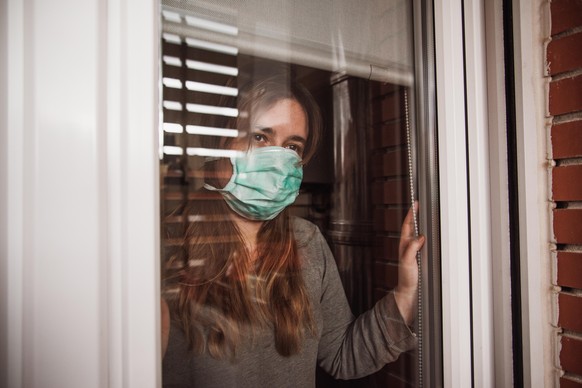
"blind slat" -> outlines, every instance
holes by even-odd
[[[184,103],[189,103],[207,105],[226,107],[236,108],[236,99],[233,97],[227,98],[221,95],[199,92],[186,89],[180,89],[165,87],[163,89],[163,99],[167,101],[176,101]]]
[[[184,43],[180,45],[166,41],[162,42],[162,55],[165,55],[180,58],[183,60],[187,59],[194,60],[202,60],[205,62],[223,66],[236,67],[237,65],[237,56],[212,51],[199,48],[191,47]]]
[[[184,80],[187,81],[200,82],[222,86],[226,85],[232,78],[231,76],[209,72],[184,68],[185,67],[179,67],[166,64],[163,64],[162,69],[163,78],[164,77]]]

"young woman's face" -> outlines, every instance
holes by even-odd
[[[296,151],[302,158],[308,136],[307,119],[303,108],[296,100],[290,99],[284,99],[277,102],[270,108],[256,115],[251,121],[248,137],[236,140],[231,143],[231,149],[246,150],[249,146],[252,148],[270,146],[277,146],[287,148]]]
[[[307,117],[302,106],[295,99],[282,99],[277,102],[271,107],[257,114],[252,118],[248,131],[245,135],[232,140],[227,146],[231,150],[247,151],[249,148],[253,148],[271,146],[277,146],[287,148],[295,151],[302,159],[308,135]],[[218,183],[218,187],[224,187],[230,179],[232,174],[232,166],[229,159],[224,158],[219,161],[218,171],[221,171]]]

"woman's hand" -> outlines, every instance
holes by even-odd
[[[426,238],[422,235],[415,239],[413,208],[410,208],[402,226],[399,248],[398,284],[394,290],[394,294],[397,305],[402,316],[407,324],[411,325],[414,319],[416,305],[418,292],[418,266],[416,258],[417,253],[422,247]],[[414,205],[416,212],[419,203],[415,202]]]

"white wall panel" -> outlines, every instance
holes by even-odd
[[[6,297],[0,305],[3,322],[1,335],[9,350],[1,360],[2,373],[0,385],[11,387],[155,387],[159,382],[159,327],[157,141],[158,46],[157,5],[155,1],[118,1],[102,2],[97,0],[15,1],[4,2],[6,26],[1,36],[7,55],[0,69],[7,86],[1,102],[6,114],[6,157],[2,159],[2,208],[6,210],[8,227],[3,229],[2,279]]]
[[[98,133],[97,90],[97,2],[63,1],[54,2],[25,2],[23,10],[23,45],[22,112],[22,127],[12,129],[21,132],[22,184],[22,270],[20,279],[22,290],[23,386],[67,387],[84,384],[88,387],[100,387],[99,362],[100,358],[99,327],[102,318],[99,313],[100,278],[100,260],[98,203],[100,196],[97,180],[96,138]]]

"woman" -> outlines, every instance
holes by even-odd
[[[193,203],[190,213],[197,221],[191,223],[186,238],[184,257],[169,264],[162,305],[163,380],[166,387],[290,386],[295,387],[315,386],[315,373],[317,364],[337,379],[354,379],[373,373],[405,351],[414,347],[415,337],[408,327],[412,324],[417,292],[417,274],[416,253],[424,244],[424,236],[414,240],[411,211],[405,220],[400,246],[399,283],[395,290],[358,318],[354,318],[347,302],[333,257],[318,228],[304,220],[290,217],[286,209],[296,198],[302,178],[302,166],[312,157],[320,136],[321,122],[316,103],[303,87],[289,83],[285,77],[274,76],[241,88],[239,95],[239,115],[235,124],[242,135],[231,140],[221,139],[212,148],[224,148],[233,151],[231,158],[208,161],[206,165],[205,199]]]

